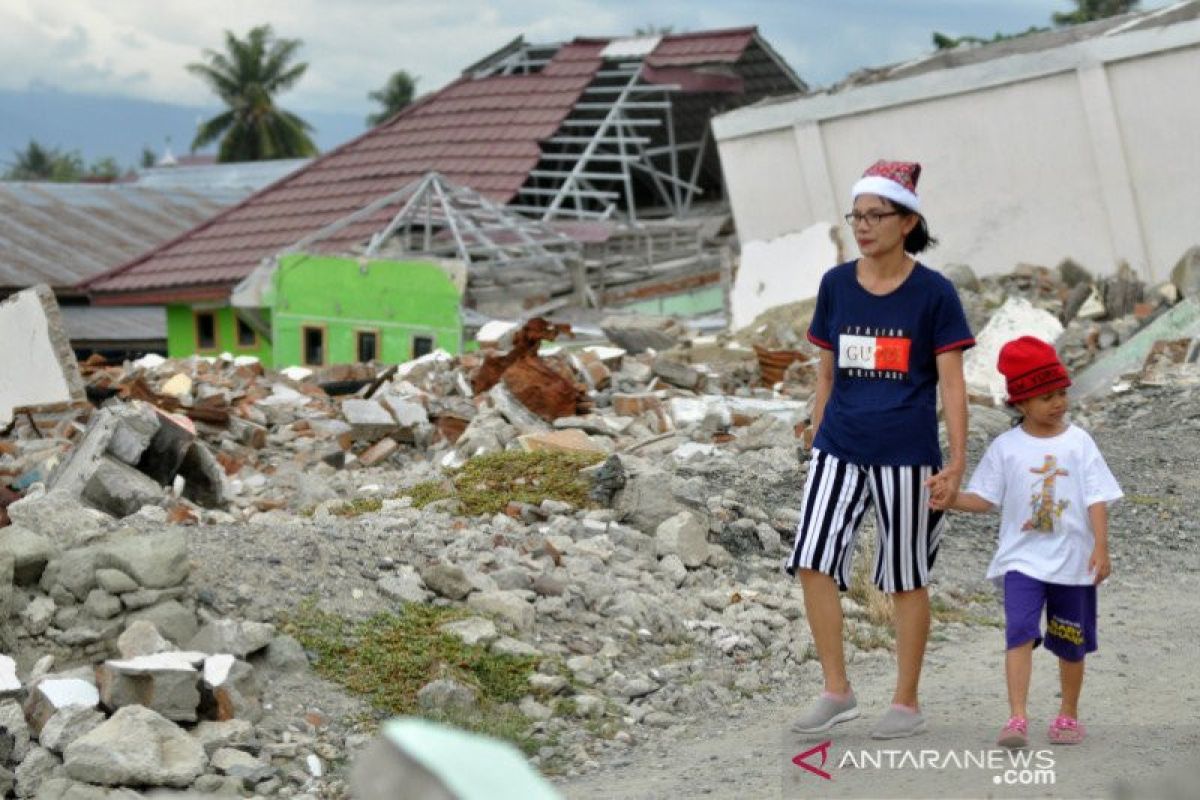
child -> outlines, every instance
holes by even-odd
[[[1019,425],[997,437],[988,447],[967,488],[948,503],[949,509],[984,513],[999,508],[1001,515],[999,544],[986,576],[1003,585],[1007,643],[1006,672],[1011,716],[999,735],[998,745],[1017,749],[1028,745],[1026,704],[1034,649],[1043,641],[1040,619],[1044,606],[1046,618],[1045,648],[1059,657],[1062,706],[1047,733],[1054,744],[1077,744],[1085,737],[1084,727],[1079,723],[1077,705],[1083,678],[1085,654],[1096,650],[1096,586],[1111,573],[1107,536],[1107,505],[1124,496],[1090,435],[1066,421],[1068,376],[1053,347],[1034,337],[1024,336],[1003,345],[997,367],[1007,380],[1008,402],[1024,414]]]

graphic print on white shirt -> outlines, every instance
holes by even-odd
[[[1056,478],[1069,476],[1069,471],[1058,468],[1057,458],[1053,455],[1047,453],[1041,466],[1030,468],[1030,472],[1041,477],[1034,480],[1032,494],[1032,518],[1023,522],[1022,531],[1050,533],[1055,532],[1055,524],[1069,504],[1068,500],[1055,501]]]
[[[850,325],[844,327],[838,338],[838,355],[837,364],[842,376],[856,378],[902,380],[908,378],[912,339],[903,329]]]

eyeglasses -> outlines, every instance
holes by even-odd
[[[887,217],[898,216],[901,213],[896,211],[886,212],[869,211],[865,213],[859,213],[855,212],[844,215],[844,219],[849,226],[853,228],[860,222],[865,222],[868,227],[875,227],[883,219]]]

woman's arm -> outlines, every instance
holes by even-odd
[[[811,423],[806,434],[807,440],[806,445],[811,446],[822,419],[826,405],[832,390],[834,375],[833,352],[822,348],[819,354],[819,361],[817,369],[817,382],[812,401]]]
[[[936,355],[936,362],[944,415],[946,420],[950,454],[948,462],[928,483],[931,496],[930,504],[936,509],[949,508],[959,490],[966,468],[966,445],[968,420],[967,395],[963,370],[963,350],[955,349]]]

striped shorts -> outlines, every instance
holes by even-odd
[[[794,547],[785,569],[792,576],[799,569],[811,569],[834,577],[843,592],[849,587],[854,546],[858,529],[869,507],[873,506],[876,514],[878,537],[872,580],[885,593],[914,590],[928,584],[945,524],[945,514],[928,508],[929,493],[924,484],[934,473],[934,466],[858,466],[814,449],[808,472]]]

